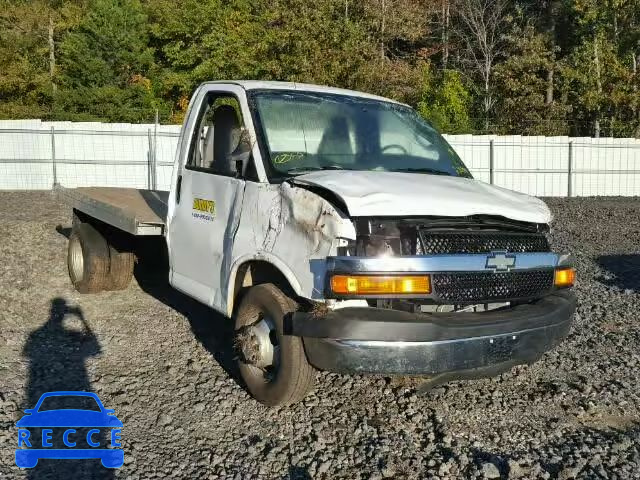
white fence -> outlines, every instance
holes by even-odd
[[[0,121],[0,190],[50,189],[56,183],[66,187],[89,186],[113,186],[168,189],[180,126],[53,122],[42,122],[38,120]],[[498,136],[448,135],[447,138],[477,179],[510,189],[538,196],[640,195],[640,139]]]
[[[631,138],[550,137],[534,136],[502,136],[446,135],[448,140],[477,179],[510,189],[537,196],[640,196],[640,140]]]
[[[176,125],[85,123],[62,122],[42,122],[38,120],[0,121],[0,190],[18,190],[51,189],[56,183],[65,187],[94,186],[106,186],[168,189],[180,127]]]

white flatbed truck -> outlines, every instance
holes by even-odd
[[[228,81],[204,83],[194,94],[181,131],[169,192],[116,188],[79,188],[64,191],[73,201],[74,217],[68,252],[69,275],[77,291],[88,293],[126,288],[133,275],[136,236],[163,236],[166,240],[172,286],[235,321],[234,345],[240,372],[250,394],[268,406],[300,401],[313,385],[316,368],[345,373],[425,376],[433,384],[450,380],[496,375],[520,363],[531,363],[567,336],[575,308],[574,284],[575,272],[570,255],[551,252],[546,236],[552,214],[541,200],[474,180],[462,161],[437,131],[404,104],[360,92],[310,85],[278,82]]]

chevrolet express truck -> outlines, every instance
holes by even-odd
[[[163,236],[167,243],[171,285],[235,322],[234,344],[239,370],[249,392],[262,404],[279,405],[300,401],[313,385],[316,369],[343,373],[422,376],[432,383],[497,375],[518,364],[531,363],[562,340],[569,332],[576,301],[571,290],[576,275],[570,255],[551,251],[546,235],[553,216],[541,200],[475,180],[454,150],[435,129],[408,106],[386,98],[348,90],[295,83],[251,81],[206,82],[193,94],[178,143],[169,192],[118,188],[80,188],[67,191],[74,200],[73,225],[68,248],[68,270],[75,289],[87,293],[127,288],[133,274],[136,236]]]

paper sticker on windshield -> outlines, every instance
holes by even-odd
[[[278,154],[274,158],[274,164],[283,164],[291,162],[295,162],[303,160],[304,156],[304,152],[283,152]]]
[[[193,209],[192,216],[195,218],[211,221],[215,218],[215,202],[211,200],[197,198],[193,198]]]

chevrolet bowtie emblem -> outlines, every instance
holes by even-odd
[[[503,252],[495,252],[487,256],[486,267],[484,268],[491,269],[495,271],[508,272],[511,268],[515,267],[516,261],[515,255],[511,255]]]

